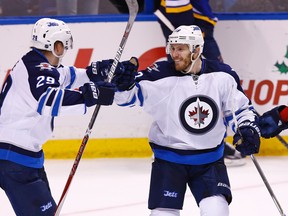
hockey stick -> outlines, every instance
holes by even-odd
[[[176,30],[175,29],[175,27],[173,25],[164,15],[158,8],[154,13],[159,19],[160,20],[172,31]]]
[[[281,215],[282,216],[286,216],[273,191],[259,164],[257,160],[256,159],[252,153],[250,156],[250,157],[254,164],[264,183],[268,191],[276,206],[278,210]],[[233,112],[232,113],[233,119],[235,126],[235,127],[241,138],[236,144],[237,145],[241,144],[243,140],[243,137],[241,132],[239,129],[238,124],[234,110],[234,106],[232,102],[232,108]]]
[[[250,157],[254,164],[264,183],[269,193],[277,208],[281,216],[286,216],[286,214],[284,213],[282,208],[273,191],[264,173],[261,168],[261,167],[256,159],[252,153],[250,156]],[[236,125],[237,129],[237,130],[241,137],[242,137],[242,135],[240,131]],[[241,142],[239,144],[243,141],[238,140]],[[238,143],[235,144],[238,145]],[[240,139],[242,140],[242,138]]]
[[[100,105],[96,105],[92,116],[87,129],[84,136],[76,157],[68,178],[57,207],[54,216],[59,216],[60,212],[62,208],[69,189],[70,185],[75,174],[81,158],[82,156],[90,135],[97,116],[101,106]],[[128,7],[129,13],[129,19],[127,23],[126,28],[121,41],[117,52],[109,72],[108,75],[107,82],[111,82],[118,63],[120,59],[126,43],[132,27],[136,18],[138,11],[138,4],[137,0],[125,0]]]
[[[277,134],[279,135],[276,135],[276,137],[288,150],[288,143],[283,139],[281,135]]]
[[[263,181],[266,187],[270,194],[270,195],[274,202],[281,216],[286,216],[284,212],[275,195],[270,185],[261,168],[258,162],[252,153],[250,156],[255,166]]]

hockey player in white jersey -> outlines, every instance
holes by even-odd
[[[105,105],[112,105],[116,85],[99,81],[98,77],[110,70],[111,60],[106,60],[92,63],[87,69],[81,69],[61,65],[61,60],[67,50],[72,48],[73,41],[71,32],[67,24],[59,20],[44,18],[36,22],[32,31],[31,50],[20,59],[6,76],[0,95],[0,186],[5,192],[17,216],[51,216],[55,214],[56,204],[51,194],[44,167],[44,154],[41,147],[51,136],[54,127],[53,122],[54,117],[65,115],[84,115],[87,108],[96,104]]]
[[[210,5],[209,0],[177,0],[173,1],[167,0],[161,0],[161,4],[159,1],[159,12],[161,13],[171,22],[172,26],[171,28],[175,28],[181,25],[195,25],[199,26],[203,34],[204,38],[203,56],[208,59],[213,60],[217,60],[223,63],[224,61],[222,57],[220,49],[217,42],[214,37],[214,29],[217,24],[217,18],[214,14]],[[226,166],[241,166],[246,163],[246,159],[239,151],[235,150],[235,147],[231,144],[225,141],[224,152],[224,159]],[[167,22],[163,19],[157,19],[160,25],[163,33],[167,41],[169,35],[173,32],[167,26]],[[168,59],[172,59],[169,56],[168,54]]]
[[[253,111],[253,107],[241,88],[238,75],[229,65],[205,59],[201,55],[204,43],[201,30],[198,26],[181,26],[174,30],[168,39],[167,52],[171,55],[173,62],[163,61],[157,62],[146,70],[135,73],[135,80],[131,79],[121,91],[115,93],[114,101],[120,106],[132,107],[136,105],[142,107],[154,119],[149,134],[149,142],[155,158],[152,165],[149,199],[148,206],[151,211],[150,216],[179,216],[183,205],[187,184],[190,189],[200,209],[200,216],[229,216],[229,205],[232,200],[229,180],[223,158],[225,133],[227,124],[235,133],[233,141],[238,151],[245,155],[258,153],[260,145],[260,130],[258,126],[258,117]],[[133,74],[133,66],[125,72],[131,70],[130,74]]]

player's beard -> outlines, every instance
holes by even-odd
[[[175,69],[178,71],[185,71],[190,66],[192,62],[191,62],[190,58],[184,58],[180,59],[174,60],[175,64]]]

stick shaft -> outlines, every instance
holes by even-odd
[[[285,216],[285,215],[282,208],[277,199],[270,185],[261,168],[258,162],[252,153],[250,156],[255,166],[263,181],[266,187],[270,194],[270,195],[274,202],[281,216]]]
[[[158,19],[162,21],[172,32],[173,30],[174,32],[175,28],[172,23],[167,19],[169,18],[166,18],[164,14],[158,9],[153,13],[158,17]]]
[[[283,139],[281,135],[277,134],[279,135],[276,135],[276,137],[288,150],[288,143]]]
[[[81,144],[73,165],[69,175],[68,179],[64,188],[60,199],[54,215],[57,216],[59,215],[62,208],[68,192],[70,186],[77,169],[83,154],[85,148],[87,143],[96,119],[98,115],[101,105],[97,104],[95,108],[90,121],[84,137]],[[109,72],[108,75],[107,82],[111,82],[118,63],[120,59],[126,43],[132,27],[136,18],[138,11],[138,4],[137,0],[125,0],[127,4],[129,11],[129,19],[127,23],[126,28],[121,41],[115,57]]]

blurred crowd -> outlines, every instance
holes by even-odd
[[[0,0],[0,16],[35,16],[58,15],[77,15],[107,13],[118,13],[118,11],[112,3],[108,0],[101,0],[103,1],[97,0]]]
[[[283,12],[288,12],[288,3],[287,1],[279,0],[221,0],[213,1],[214,0],[210,1],[210,4],[214,12],[233,12]]]
[[[121,13],[117,7],[117,3],[125,0],[81,0],[0,0],[0,16],[34,16],[57,15],[68,15],[101,14],[114,14]],[[215,13],[222,12],[288,12],[288,6],[287,1],[279,0],[218,0],[216,1],[210,1],[212,9]],[[147,0],[139,0],[142,4]]]

